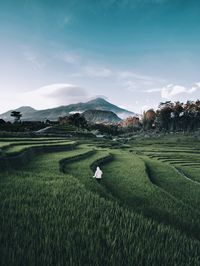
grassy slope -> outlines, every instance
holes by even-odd
[[[171,166],[165,163],[160,162],[155,160],[146,159],[146,162],[150,170],[150,174],[153,182],[157,185],[163,188],[179,199],[183,202],[189,205],[194,208],[194,209],[199,210],[200,202],[200,187],[199,187],[195,184],[194,183],[189,181],[183,176],[179,173]]]
[[[2,149],[10,145],[10,142],[0,142],[0,148]]]
[[[147,174],[144,162],[136,156],[126,152],[115,151],[115,160],[104,166],[105,177],[103,183],[112,194],[134,210],[163,223],[169,224],[183,230],[196,237],[200,238],[199,232],[200,230],[200,224],[199,213],[189,205],[183,203],[183,201],[170,194],[151,183]]]
[[[72,144],[76,142],[72,141],[63,141],[61,142],[49,142],[35,143],[31,144],[29,143],[24,145],[24,143],[23,143],[20,145],[16,145],[9,147],[6,149],[6,153],[9,154],[18,153],[23,151],[29,148],[36,147],[40,147],[40,146],[44,147],[49,146],[64,146],[66,144]]]
[[[193,240],[166,226],[160,225],[119,206],[116,202],[106,200],[89,191],[85,181],[78,179],[76,173],[85,180],[90,178],[88,167],[92,160],[103,156],[105,151],[99,151],[97,157],[85,159],[83,164],[76,168],[72,164],[70,169],[76,177],[75,178],[69,174],[63,174],[59,172],[58,161],[68,156],[72,156],[87,151],[92,148],[83,146],[73,151],[46,154],[38,157],[23,171],[17,171],[1,176],[0,196],[1,210],[1,229],[4,233],[0,236],[2,263],[8,265],[84,265],[182,265],[197,265],[200,261],[200,245],[198,241]]]
[[[199,209],[200,198],[199,193],[200,192],[199,187],[195,184],[186,179],[181,173],[177,173],[176,168],[180,170],[184,170],[184,172],[197,181],[199,176],[198,172],[198,168],[200,164],[200,142],[196,137],[188,136],[177,137],[171,136],[167,136],[160,139],[147,139],[142,141],[140,140],[136,141],[133,146],[133,151],[139,152],[140,154],[144,154],[151,158],[147,160],[149,166],[152,173],[153,180],[156,184],[165,188],[175,196],[180,199],[197,209]]]
[[[22,145],[25,146],[33,145],[54,144],[66,142],[66,139],[45,139],[41,138],[29,139],[19,139],[11,138],[13,139],[7,138],[3,138],[5,139],[0,139],[0,147],[4,152],[8,152],[17,149],[20,151],[22,147]]]
[[[65,171],[65,173],[69,173],[71,174],[79,180],[85,187],[87,189],[90,191],[98,193],[101,196],[109,199],[113,199],[112,195],[109,192],[106,188],[97,182],[93,176],[94,174],[90,168],[93,162],[105,157],[109,155],[109,151],[105,150],[97,149],[95,154],[92,155],[87,158],[85,158],[82,160],[76,161],[72,163],[66,164]]]
[[[177,166],[178,169],[182,172],[189,178],[193,181],[198,182],[200,186],[200,164],[195,165],[197,164],[193,165],[192,167],[189,165],[185,166],[181,165],[182,166]]]
[[[33,142],[36,141],[36,142],[41,141],[48,141],[46,140],[51,141],[64,140],[64,138],[60,137],[36,137],[32,138],[28,137],[30,138],[22,137],[21,138],[15,137],[9,137],[11,138],[6,137],[2,138],[0,136],[0,142],[6,142],[4,141],[8,142],[6,141],[13,142],[29,141]]]

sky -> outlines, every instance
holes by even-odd
[[[200,97],[200,0],[194,0],[55,0],[0,0],[0,113],[22,106],[31,106],[37,109],[44,109],[88,100],[99,96],[119,106],[138,113],[152,107],[156,109],[160,102],[195,100]]]

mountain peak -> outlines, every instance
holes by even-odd
[[[22,106],[18,108],[15,110],[23,112],[24,110],[24,112],[28,112],[29,110],[29,112],[36,111],[35,109],[30,106]]]
[[[104,98],[98,97],[97,98],[90,100],[89,103],[107,103],[107,102]]]

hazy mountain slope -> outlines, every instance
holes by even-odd
[[[10,116],[12,111],[18,111],[22,113],[23,115],[23,119],[25,120],[29,120],[28,118],[33,116],[35,112],[36,112],[38,111],[33,108],[29,106],[23,106],[21,107],[16,109],[10,110],[0,115],[0,118],[5,120],[7,121],[11,121],[14,119]]]
[[[110,111],[100,110],[88,110],[84,112],[83,115],[86,119],[88,122],[93,123],[117,123],[121,121],[121,119],[114,113]]]
[[[15,110],[21,111],[22,115],[22,120],[33,121],[42,121],[47,119],[52,120],[56,120],[61,116],[65,116],[71,114],[69,113],[77,112],[81,112],[81,113],[88,110],[98,110],[109,111],[113,112],[118,116],[122,118],[124,118],[130,116],[137,115],[134,113],[129,111],[112,104],[105,100],[101,98],[96,98],[96,99],[83,103],[71,104],[66,106],[62,106],[55,108],[48,109],[42,110],[36,110],[30,107],[21,107]],[[9,111],[0,115],[0,119],[1,118],[8,121],[13,119],[9,116],[12,110]]]

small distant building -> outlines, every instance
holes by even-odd
[[[120,123],[122,127],[132,127],[139,126],[140,122],[140,121],[138,117],[129,117],[127,118]]]

